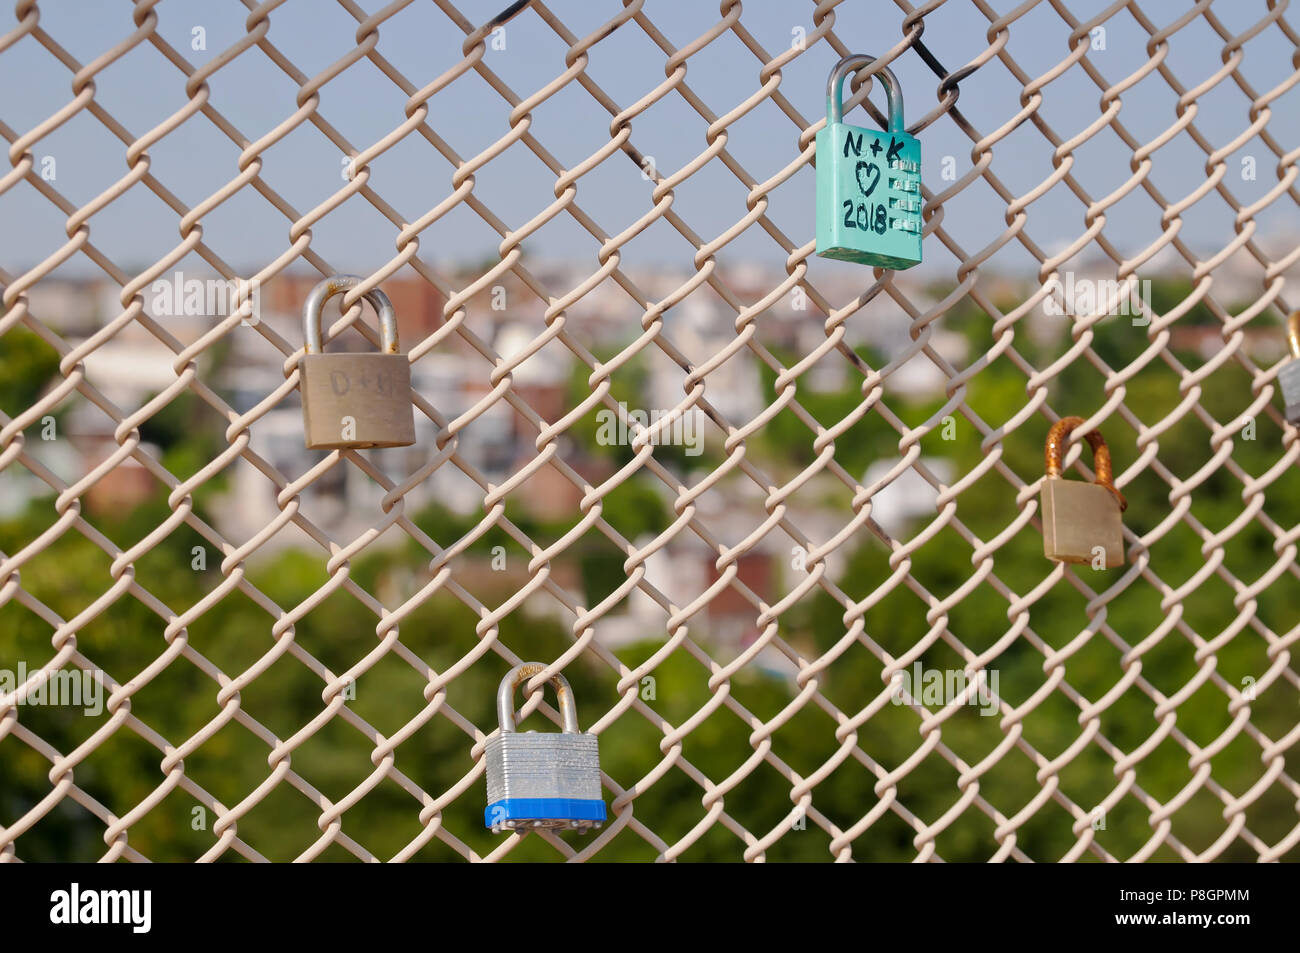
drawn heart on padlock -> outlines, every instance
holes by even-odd
[[[879,183],[881,175],[879,167],[874,163],[863,161],[858,161],[855,168],[855,176],[857,184],[864,197],[869,197]],[[874,177],[870,179],[870,186],[864,186],[863,181],[863,172],[874,173]]]

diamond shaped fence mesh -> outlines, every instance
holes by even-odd
[[[8,145],[0,210],[0,860],[1080,860],[1296,860],[1297,806],[1300,448],[1276,379],[1287,362],[1288,278],[1297,275],[1300,42],[1283,3],[815,3],[487,3],[126,0],[73,7],[19,0],[0,32],[0,134]],[[923,265],[896,272],[818,258],[814,242],[815,147],[830,67],[851,52],[877,57],[846,86],[845,121],[884,128],[879,69],[897,72],[922,153]],[[598,735],[607,823],[591,833],[485,829],[485,755],[500,678],[522,660],[546,665],[519,694],[521,729],[559,730],[547,677],[561,671],[573,686],[581,729]],[[364,292],[390,295],[411,374],[416,443],[382,450],[305,450],[300,392],[303,300],[324,275],[362,277],[324,313],[331,351],[375,349],[381,336]],[[1126,506],[1121,568],[1045,559],[1040,495],[1047,430],[1068,415],[1084,418],[1066,446],[1066,478],[1093,478],[1084,433],[1103,432]]]

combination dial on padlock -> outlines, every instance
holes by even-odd
[[[1051,559],[1072,563],[1093,563],[1098,555],[1103,555],[1104,568],[1115,568],[1124,564],[1122,513],[1128,504],[1113,484],[1111,459],[1108,448],[1099,430],[1090,431],[1085,438],[1094,451],[1095,483],[1065,480],[1061,474],[1066,437],[1084,420],[1076,415],[1059,419],[1049,430],[1045,450],[1046,478],[1042,483],[1041,504],[1045,555]]]
[[[530,662],[515,666],[501,681],[496,699],[500,732],[486,744],[487,803],[484,825],[495,832],[531,828],[584,830],[600,826],[607,817],[602,797],[597,736],[579,731],[576,704],[568,681],[558,673],[552,676],[563,724],[563,733],[521,733],[516,730],[513,692],[521,684],[546,669],[542,663]]]
[[[306,445],[308,449],[351,449],[410,446],[415,440],[409,359],[399,351],[396,317],[389,298],[377,288],[364,295],[380,317],[383,353],[322,353],[321,328],[323,307],[328,299],[360,285],[360,277],[336,274],[314,286],[304,306],[305,353],[299,365]]]
[[[873,56],[858,54],[844,57],[832,70],[827,84],[827,125],[816,134],[816,252],[820,256],[897,270],[909,268],[922,261],[922,201],[920,187],[921,154],[919,140],[904,131],[902,90],[897,79],[886,66],[875,73],[884,79],[888,104],[888,130],[883,132],[843,123],[842,89],[847,75],[875,61]]]

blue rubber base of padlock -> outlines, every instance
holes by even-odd
[[[603,800],[566,798],[506,798],[488,805],[485,811],[485,826],[489,828],[506,821],[559,820],[583,820],[603,823],[606,819],[606,808]]]

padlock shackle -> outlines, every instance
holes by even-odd
[[[517,687],[547,668],[543,663],[525,662],[513,667],[502,680],[497,693],[497,710],[500,729],[502,733],[514,733],[516,729],[513,695]],[[550,677],[550,683],[554,686],[565,733],[580,734],[576,705],[570,685],[562,674],[556,673]]]
[[[1300,309],[1289,315],[1287,323],[1287,334],[1293,358],[1300,359]]]
[[[1060,419],[1049,429],[1045,447],[1045,465],[1047,478],[1061,478],[1066,440],[1070,433],[1085,421],[1083,417],[1068,416]],[[1093,451],[1094,459],[1095,483],[1109,490],[1116,497],[1122,512],[1127,506],[1126,500],[1113,483],[1112,463],[1109,449],[1100,431],[1094,429],[1084,436]]]
[[[832,70],[827,85],[827,125],[843,122],[843,84],[849,73],[854,72],[876,61],[875,57],[865,54],[851,54],[841,59]],[[874,75],[879,74],[884,80],[889,115],[888,130],[891,134],[904,134],[904,109],[901,85],[888,66],[881,66]]]
[[[350,275],[333,275],[323,280],[313,287],[305,303],[303,313],[305,348],[307,354],[322,354],[322,314],[325,303],[334,295],[344,293],[358,286],[362,281],[361,277]],[[365,293],[364,297],[377,312],[381,327],[382,341],[382,354],[399,354],[397,322],[391,301],[380,289],[375,288]]]

